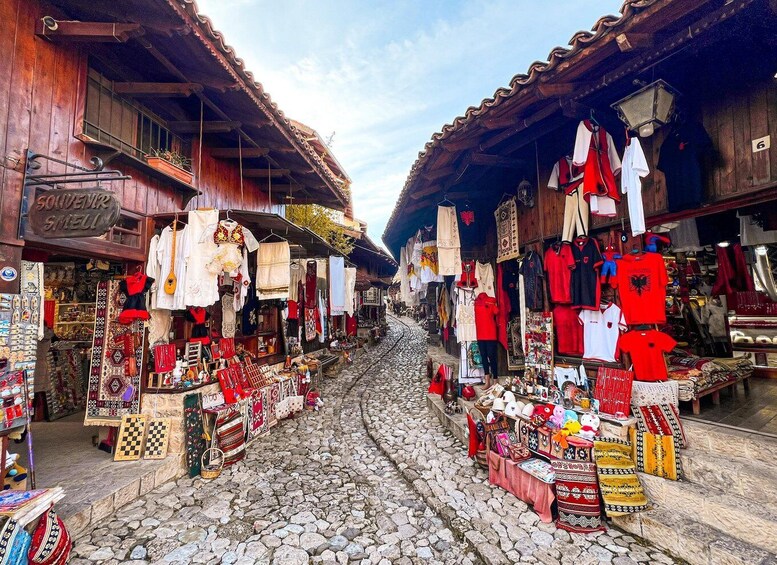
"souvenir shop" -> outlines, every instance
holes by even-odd
[[[438,184],[428,189],[417,176],[417,199],[404,206],[417,212],[389,224],[387,240],[400,256],[400,297],[406,304],[436,304],[436,328],[447,351],[459,357],[458,367],[443,364],[433,375],[429,393],[443,395],[448,413],[461,411],[460,398],[474,403],[468,415],[470,455],[489,470],[489,479],[532,505],[544,520],[578,533],[603,529],[605,518],[640,512],[651,506],[637,472],[672,480],[682,479],[681,450],[687,445],[683,422],[692,419],[772,435],[777,433],[777,381],[775,377],[777,322],[775,196],[777,169],[769,165],[770,132],[758,113],[759,104],[775,93],[775,52],[763,60],[737,42],[685,54],[651,71],[653,80],[608,86],[575,108],[576,119],[557,119],[545,128],[544,115],[511,156],[481,156],[499,166],[467,175],[467,154],[457,168],[454,156],[445,166],[462,172],[459,187],[428,171]],[[748,53],[736,68],[702,53],[730,51]],[[755,141],[734,139],[726,133],[742,127],[743,120]],[[750,20],[731,22],[723,38]]]

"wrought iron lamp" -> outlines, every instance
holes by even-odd
[[[675,112],[675,103],[679,93],[664,81],[660,79],[642,87],[637,91],[610,106],[617,111],[621,120],[632,130],[636,130],[641,137],[648,137],[652,135],[657,127],[667,124]]]

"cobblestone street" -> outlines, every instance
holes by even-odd
[[[570,534],[550,524],[539,524],[537,515],[510,494],[488,485],[486,472],[476,468],[450,433],[427,411],[424,398],[426,384],[421,370],[425,363],[425,334],[412,323],[393,319],[389,334],[381,344],[359,355],[353,364],[322,385],[326,404],[321,412],[300,414],[249,447],[247,458],[211,482],[186,478],[164,485],[116,513],[100,527],[76,540],[73,563],[300,563],[499,563],[522,562],[561,563],[673,563],[670,558],[615,530],[589,536]]]

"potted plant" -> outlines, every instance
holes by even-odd
[[[150,166],[187,184],[192,184],[193,180],[193,174],[191,171],[191,160],[176,151],[166,150],[152,149],[151,154],[144,157]]]

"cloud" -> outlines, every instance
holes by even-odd
[[[356,216],[368,222],[370,236],[378,242],[408,172],[430,135],[508,82],[514,74],[525,71],[533,60],[544,59],[554,45],[566,43],[573,32],[590,27],[605,9],[617,10],[619,1],[587,2],[564,0],[540,5],[530,0],[483,0],[472,2],[429,1],[365,2],[354,0],[311,2],[288,0],[282,3],[265,0],[199,0],[199,9],[209,15],[286,114],[318,130],[324,138],[336,131],[332,149],[352,179]]]

